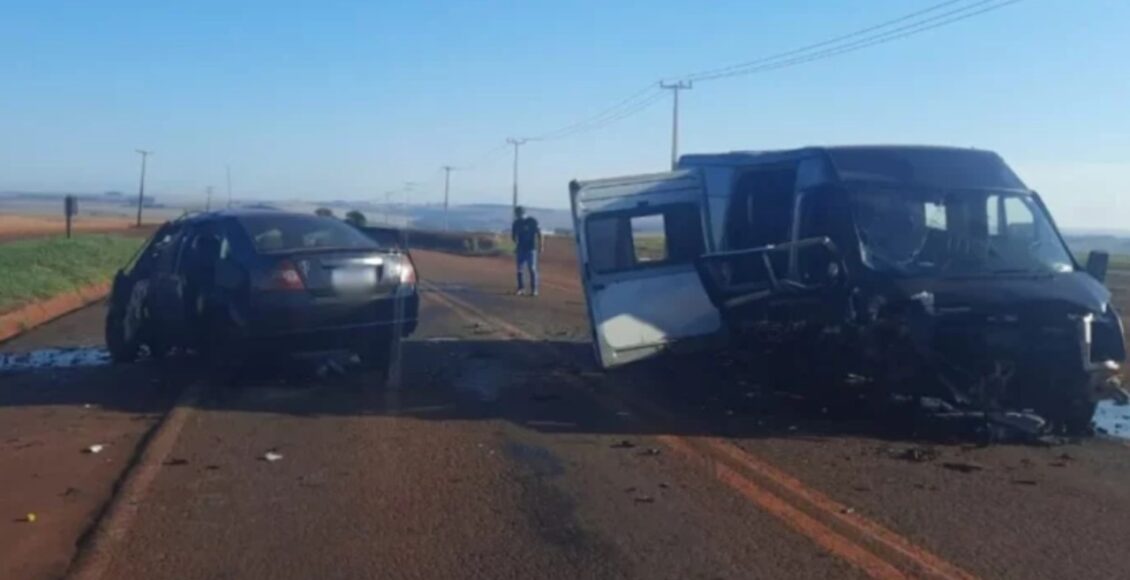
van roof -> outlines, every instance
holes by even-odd
[[[679,163],[680,167],[744,165],[781,162],[819,155],[834,153],[838,151],[887,153],[933,151],[974,152],[996,157],[994,152],[988,150],[947,146],[919,145],[856,145],[808,146],[792,149],[770,150],[754,150],[734,151],[722,153],[688,154],[681,156]]]
[[[957,189],[994,189],[1027,190],[1026,186],[995,152],[971,148],[913,145],[854,145],[850,146],[814,146],[788,150],[766,151],[737,151],[728,153],[684,155],[680,160],[679,169],[718,167],[734,168],[797,162],[815,159],[821,162],[798,178],[798,184],[805,185],[832,182],[881,182],[911,184]]]

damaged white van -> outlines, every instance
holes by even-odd
[[[981,150],[922,146],[849,146],[683,156],[675,172],[575,182],[570,187],[579,260],[597,358],[605,369],[644,359],[667,350],[711,348],[724,342],[762,354],[821,385],[848,385],[944,401],[954,407],[986,413],[1035,412],[1058,432],[1086,432],[1098,399],[1124,396],[1117,376],[1125,355],[1122,324],[1104,282],[1109,256],[1095,251],[1081,267],[1067,248],[1044,204],[995,153]]]

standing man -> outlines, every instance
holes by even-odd
[[[525,215],[524,207],[518,206],[514,209],[515,218],[512,227],[512,239],[515,244],[515,251],[517,270],[517,295],[523,295],[525,292],[523,276],[523,268],[528,269],[530,281],[530,296],[538,296],[537,271],[537,262],[543,246],[542,234],[537,219]]]

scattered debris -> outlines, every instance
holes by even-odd
[[[546,402],[560,400],[561,396],[555,393],[534,393],[531,397],[532,400],[536,402]]]
[[[1017,485],[1035,486],[1038,482],[1036,480],[1026,479],[1013,479],[1010,483]]]
[[[655,498],[651,496],[639,496],[634,499],[635,503],[646,503],[650,504],[655,502]]]
[[[669,484],[660,482],[658,485],[658,487],[662,489],[667,489],[670,487]]]
[[[1071,461],[1075,459],[1073,456],[1068,453],[1064,452],[1057,456],[1057,458],[1063,461]]]
[[[851,507],[843,507],[840,511],[841,514],[845,514],[848,515],[853,514],[855,513],[855,509]]]
[[[64,492],[60,493],[60,497],[68,497],[79,494],[80,490],[76,488],[72,487],[67,487]]]
[[[639,455],[646,456],[657,456],[661,454],[661,450],[657,448],[647,448],[639,453]]]
[[[37,516],[34,512],[30,512],[25,515],[22,521],[26,523],[35,523],[37,520]]]
[[[860,492],[868,492],[872,489],[866,486],[854,486],[851,488],[855,491]]]
[[[84,449],[84,453],[91,454],[95,454],[99,453],[106,447],[102,444],[94,444]]]
[[[626,440],[622,440],[618,442],[611,445],[611,448],[618,449],[628,449],[636,447],[636,445],[630,441]]]
[[[624,489],[625,494],[626,493],[633,493],[637,491],[637,487],[633,486],[631,486]]]
[[[268,462],[275,462],[283,459],[283,455],[274,450],[270,450],[265,453],[262,457],[262,459]]]
[[[620,417],[631,417],[632,415],[630,412],[626,411],[618,411],[617,410],[616,415]]]
[[[1049,462],[1048,466],[1055,467],[1066,467],[1066,462],[1060,461],[1052,461],[1054,462]]]
[[[83,404],[83,408],[86,409],[91,409],[95,407],[94,405],[87,403],[88,404]]]
[[[927,447],[915,446],[903,450],[897,453],[892,453],[893,458],[917,463],[921,463],[933,461],[939,458],[941,454],[935,447]]]
[[[205,467],[206,470],[219,470],[221,466],[213,464],[210,464],[206,466]]]
[[[168,466],[179,466],[186,465],[190,462],[188,460],[181,458],[173,458],[163,462],[163,465]]]
[[[532,427],[549,428],[576,428],[578,423],[572,422],[545,420],[531,420],[526,422],[527,425]]]
[[[962,473],[971,473],[980,471],[984,469],[982,465],[964,462],[947,462],[941,464],[944,468]]]

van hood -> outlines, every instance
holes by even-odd
[[[929,295],[935,309],[940,312],[948,310],[963,310],[1005,312],[1014,312],[1018,310],[1049,309],[1060,312],[1091,313],[1103,313],[1112,295],[1102,284],[1088,274],[1076,271],[1067,273],[1002,275],[989,277],[920,278],[897,280],[895,285],[900,298],[913,299]]]

